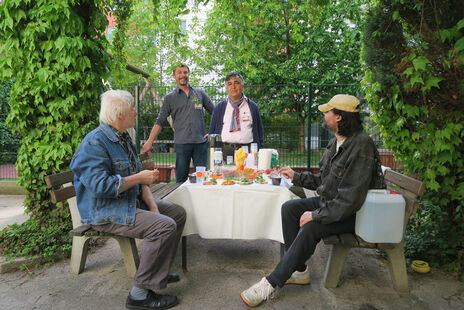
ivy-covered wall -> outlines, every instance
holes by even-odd
[[[11,87],[10,110],[7,122],[14,132],[22,137],[16,165],[19,175],[18,183],[24,188],[27,194],[25,205],[31,219],[21,226],[7,229],[0,233],[0,244],[5,254],[34,254],[39,253],[50,256],[69,249],[69,237],[68,232],[71,224],[68,208],[64,206],[56,206],[47,201],[48,193],[43,179],[45,175],[67,169],[72,155],[84,136],[98,124],[99,96],[103,90],[102,79],[108,75],[109,58],[105,51],[106,47],[105,29],[107,22],[104,13],[104,1],[46,0],[9,0],[0,5],[0,80],[15,78]]]

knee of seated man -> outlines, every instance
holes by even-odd
[[[293,213],[293,209],[295,204],[294,205],[294,201],[290,200],[283,203],[281,209],[281,215],[283,218]]]
[[[301,234],[306,237],[309,237],[314,239],[318,239],[322,238],[322,233],[323,229],[321,229],[323,224],[317,222],[311,221],[303,225],[300,229]]]
[[[172,218],[165,216],[162,221],[158,221],[152,225],[149,234],[150,236],[155,238],[164,235],[170,235],[176,232],[177,228],[177,224],[176,223]]]
[[[171,232],[175,232],[177,229],[177,224],[174,219],[170,218],[169,217],[166,221],[165,226],[167,231]]]
[[[289,210],[290,207],[291,209],[292,204],[291,200],[287,201],[282,204],[281,211],[283,215],[284,212],[288,212]]]
[[[186,219],[187,215],[185,210],[182,206],[175,204],[173,205],[177,208],[178,212],[178,216],[179,222],[183,223],[184,221],[185,223]]]

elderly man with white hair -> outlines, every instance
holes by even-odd
[[[137,113],[133,104],[134,100],[129,92],[121,90],[110,90],[101,95],[100,126],[86,135],[73,157],[70,166],[74,174],[74,183],[79,211],[83,224],[89,224],[96,230],[144,240],[139,266],[134,279],[133,285],[126,302],[126,307],[130,309],[166,309],[178,304],[177,296],[163,295],[154,292],[166,287],[168,283],[179,281],[179,276],[173,273],[169,273],[186,220],[185,210],[180,206],[154,198],[148,186],[157,180],[159,172],[152,170],[143,170],[134,145],[126,130],[134,126]]]

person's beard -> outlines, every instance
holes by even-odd
[[[329,131],[330,132],[334,134],[336,132],[335,128],[333,128],[329,126],[328,125],[325,121],[325,119],[322,124],[322,127]]]

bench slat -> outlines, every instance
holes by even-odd
[[[324,243],[327,244],[338,244],[340,243],[340,239],[339,239],[338,235],[333,235],[323,238]]]
[[[368,242],[363,240],[362,238],[354,234],[353,235],[355,239],[356,237],[358,244],[358,246],[364,248],[376,248],[377,246],[377,244]]]
[[[76,195],[75,190],[76,189],[72,186],[70,186],[68,187],[62,188],[54,190],[50,190],[51,201],[56,204],[58,202],[64,201],[75,196]]]
[[[395,248],[397,245],[398,244],[388,243],[379,243],[377,246],[377,248],[382,250],[391,249]]]
[[[400,187],[417,195],[422,196],[425,191],[425,183],[411,177],[402,174],[388,168],[385,172],[385,181],[390,182],[388,183],[396,184]]]
[[[55,189],[66,183],[73,182],[73,178],[74,176],[72,171],[65,171],[67,172],[63,172],[51,175],[48,175],[44,178],[47,185],[47,188],[51,189],[51,188]]]
[[[162,199],[164,198],[180,186],[183,183],[161,183],[159,184],[153,185],[151,188],[152,193],[155,198]]]
[[[340,243],[344,245],[355,247],[359,246],[359,243],[357,239],[354,235],[350,233],[345,233],[347,234],[341,234],[340,237],[341,242]]]
[[[75,228],[70,231],[70,234],[74,236],[82,236],[89,230],[93,228],[89,225],[82,225]]]

